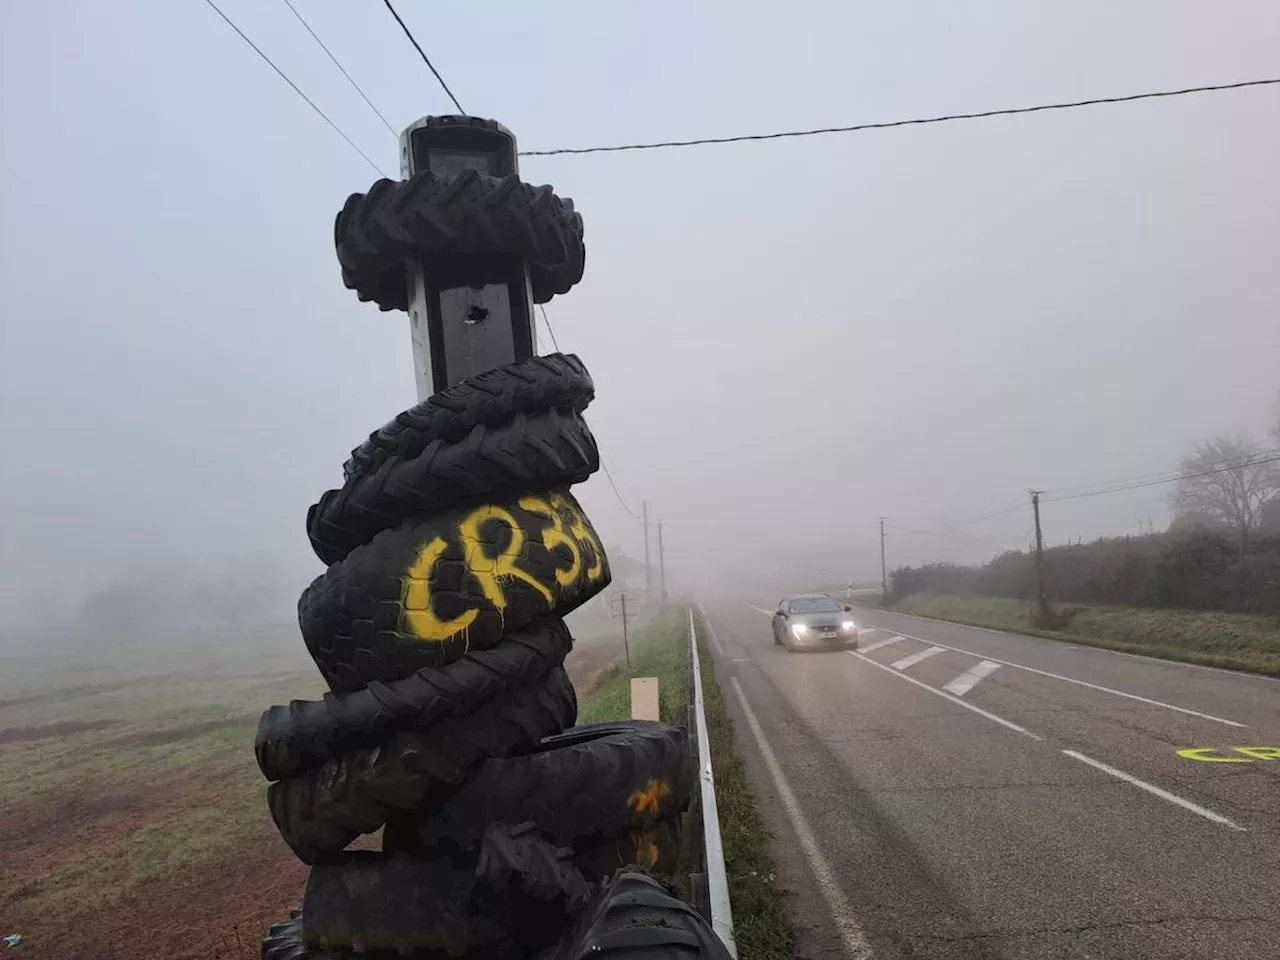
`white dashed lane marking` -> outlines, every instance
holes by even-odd
[[[957,696],[962,696],[969,692],[974,686],[984,678],[1000,668],[1000,664],[988,660],[984,660],[943,686],[945,690]]]
[[[893,663],[892,667],[897,670],[902,671],[911,667],[928,658],[944,652],[944,647],[933,646],[926,649],[910,655],[899,660]]]
[[[859,650],[864,653],[870,652],[880,648],[894,644],[903,639],[901,636],[891,636],[889,638],[865,645],[859,645]]]

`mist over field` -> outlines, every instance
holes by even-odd
[[[582,356],[598,385],[588,418],[626,506],[600,474],[577,491],[604,541],[641,558],[640,502],[662,521],[672,586],[754,591],[879,579],[878,517],[890,517],[889,565],[982,560],[1029,542],[1028,488],[1064,488],[1173,470],[1198,439],[1237,432],[1266,443],[1280,388],[1280,274],[1277,270],[1280,93],[1275,87],[1082,110],[730,147],[525,159],[522,175],[574,199],[586,222],[586,280],[547,309],[561,348]],[[298,592],[322,570],[303,532],[307,506],[341,480],[341,462],[363,437],[415,401],[404,315],[380,313],[343,288],[332,248],[333,214],[377,175],[203,4],[145,0],[127,6],[93,3],[8,4],[0,14],[0,192],[0,492],[6,505],[0,562],[0,648],[26,650],[56,641],[104,645],[145,635],[177,644],[198,628],[243,631],[291,619]],[[529,149],[753,133],[1095,97],[1268,75],[1280,45],[1280,10],[1265,0],[1219,8],[1155,0],[1129,4],[802,4],[782,19],[760,4],[542,4],[505,7],[499,19],[461,2],[432,7],[434,37],[485,37],[482,62],[470,42],[433,41],[432,55],[469,110],[501,120]],[[335,0],[305,4],[308,18],[398,130],[424,114],[453,112],[387,17]],[[385,171],[397,171],[396,143],[282,5],[227,0],[228,12]],[[1052,504],[1044,513],[1049,543],[1164,529],[1172,515],[1165,487]]]

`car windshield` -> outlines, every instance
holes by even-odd
[[[789,611],[794,614],[822,613],[827,612],[839,612],[842,608],[830,598],[822,597],[816,598],[803,598],[790,601]]]

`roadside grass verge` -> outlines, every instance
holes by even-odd
[[[1039,630],[1032,624],[1030,604],[1020,600],[971,596],[912,594],[885,609],[971,625],[1009,631],[1160,658],[1280,677],[1280,625],[1271,617],[1215,612],[1061,604],[1055,609],[1066,623],[1061,630]]]
[[[734,727],[705,642],[707,624],[695,610],[705,709],[729,887],[739,954],[746,960],[788,960],[795,956],[794,937],[777,880],[770,841],[735,740]]]
[[[793,936],[777,882],[767,834],[734,739],[732,722],[705,643],[700,643],[700,661],[706,715],[729,888],[739,954],[745,960],[789,960],[795,956]],[[632,666],[629,671],[623,661],[605,669],[592,693],[584,697],[579,709],[579,723],[627,719],[630,715],[630,678],[655,675],[659,681],[660,714],[664,723],[687,725],[689,704],[688,615],[687,607],[671,607],[660,612],[639,630],[632,646]],[[685,899],[690,899],[688,873],[700,869],[702,836],[700,813],[694,812],[687,829],[677,882]],[[706,626],[695,611],[700,639],[706,637]]]

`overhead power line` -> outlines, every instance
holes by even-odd
[[[364,101],[394,136],[398,136],[394,128],[343,66],[332,52],[297,10],[292,0],[282,0],[343,75]]]
[[[1043,490],[1041,494],[1062,494],[1094,490],[1150,480],[1153,484],[1173,481],[1180,478],[1181,472],[1166,470],[1106,481]],[[1269,457],[1275,454],[1280,454],[1280,447],[1264,450],[1254,453],[1233,458],[1225,458],[1219,465],[1227,469],[1231,469],[1254,459]]]
[[[211,0],[206,0],[207,4],[273,69],[294,91],[300,97],[358,154],[379,174],[386,177],[387,175],[366,153],[297,86],[292,79],[281,70],[234,22]]]
[[[546,310],[545,305],[539,304],[544,323],[549,334],[556,352],[560,352],[557,340]]]
[[[395,9],[390,0],[383,0],[384,4],[400,26],[403,31],[460,113],[465,115],[465,111],[429,58],[414,36],[410,29]]]
[[[1041,498],[1042,503],[1085,498],[1203,477],[1231,471],[1280,461],[1280,452],[1269,451],[1267,455],[1232,463],[1224,463],[1207,470],[1178,474],[1157,479],[1116,485],[1103,489],[1086,492]]]
[[[620,492],[605,462],[601,457],[601,466],[603,471],[619,502],[627,512],[636,520],[643,520],[642,516],[634,511],[629,505]]]
[[[599,146],[521,151],[520,156],[556,156],[650,150],[773,140],[845,133],[1025,114],[1182,96],[1193,94],[1226,91],[1280,84],[1280,77],[1213,85],[1208,85],[1109,97],[986,110],[909,119],[756,134]]]

